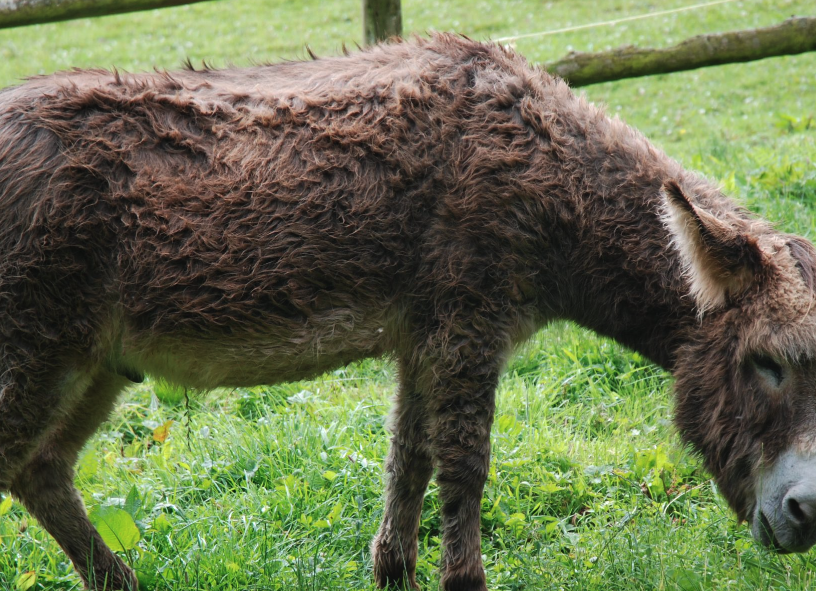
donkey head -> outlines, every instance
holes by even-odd
[[[675,368],[677,405],[675,419],[682,436],[700,452],[726,498],[741,520],[749,520],[756,541],[781,552],[803,552],[816,543],[816,310],[814,290],[816,250],[803,238],[777,233],[766,224],[733,209],[723,209],[722,200],[706,198],[711,189],[690,181],[691,186],[670,182],[664,187],[665,205],[664,219],[682,261],[699,316],[686,344],[678,351]]]

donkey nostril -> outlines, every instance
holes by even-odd
[[[789,498],[786,499],[787,513],[792,520],[800,524],[804,524],[808,521],[808,517],[799,503],[795,498]]]
[[[782,509],[786,519],[790,525],[800,528],[810,528],[816,524],[816,488],[811,485],[805,486],[798,486],[788,492],[783,501],[783,505]]]

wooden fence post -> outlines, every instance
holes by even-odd
[[[364,42],[367,45],[373,44],[391,37],[401,35],[402,31],[401,4],[400,0],[363,0]]]

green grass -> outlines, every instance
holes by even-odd
[[[373,589],[368,545],[382,512],[382,462],[387,450],[385,419],[395,387],[393,367],[386,360],[373,360],[342,369],[311,382],[196,395],[151,382],[130,391],[103,432],[91,441],[79,465],[78,484],[94,516],[117,507],[136,523],[136,537],[124,552],[137,568],[147,589],[278,590]],[[681,447],[671,424],[670,378],[623,347],[569,324],[558,323],[538,333],[513,359],[501,384],[490,475],[483,504],[483,550],[491,590],[809,589],[816,584],[816,562],[808,556],[777,557],[754,545],[746,528],[737,524],[695,457]],[[718,180],[730,193],[784,229],[813,237],[816,226],[816,130],[809,119],[815,115],[816,54],[591,86],[581,91],[637,127],[686,165]],[[331,54],[361,38],[359,2],[229,0],[143,13],[0,31],[0,87],[25,77],[67,67],[174,68],[187,57],[219,65],[304,56],[307,43],[317,54]],[[455,30],[477,38],[499,37],[617,18],[685,4],[620,0],[404,2],[406,31]],[[792,14],[816,15],[811,1],[745,1],[576,33],[519,40],[516,48],[536,62],[557,58],[569,50],[596,50],[625,43],[665,47],[693,34],[773,24]],[[16,502],[0,501],[0,589],[77,589],[79,580],[57,545]],[[425,589],[436,589],[440,546],[437,490],[430,486],[420,529],[419,579]]]

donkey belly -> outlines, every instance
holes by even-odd
[[[256,333],[189,337],[176,334],[158,336],[124,336],[122,343],[122,353],[115,363],[131,372],[149,374],[182,385],[204,389],[219,387],[242,387],[305,379],[344,365],[359,359],[381,355],[386,350],[383,321],[378,318],[368,318],[358,323],[314,323],[303,326],[300,330],[284,332],[272,331],[265,335]]]

